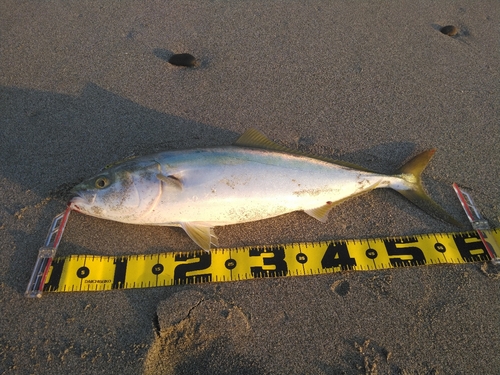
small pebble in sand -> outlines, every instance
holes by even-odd
[[[170,57],[168,61],[170,64],[178,66],[191,67],[195,67],[197,64],[195,57],[190,54],[186,53],[181,53],[183,54],[175,54]]]
[[[458,28],[452,25],[449,25],[445,26],[440,29],[441,33],[442,33],[449,36],[455,36],[458,32]]]

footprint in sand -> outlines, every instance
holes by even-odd
[[[157,334],[145,361],[144,374],[188,374],[207,373],[230,374],[235,373],[256,374],[261,373],[251,359],[245,357],[238,349],[238,343],[246,340],[253,334],[247,317],[241,309],[221,299],[209,298],[202,293],[194,290],[188,290],[177,293],[168,299],[161,302],[157,309],[157,319],[155,323]]]

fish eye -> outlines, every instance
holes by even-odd
[[[108,186],[109,184],[109,179],[101,176],[102,177],[98,177],[95,182],[95,187],[99,189],[102,189]]]

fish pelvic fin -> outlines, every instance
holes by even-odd
[[[406,163],[396,172],[396,176],[404,180],[404,184],[391,187],[424,211],[434,217],[459,227],[463,225],[445,211],[441,206],[431,199],[429,195],[425,191],[421,183],[421,175],[436,151],[436,149],[431,149],[421,153],[410,160]]]
[[[184,222],[179,224],[185,231],[192,240],[200,247],[204,250],[208,252],[210,249],[211,245],[218,246],[218,239],[214,232],[213,227],[206,223],[192,222]]]

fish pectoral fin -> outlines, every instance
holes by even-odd
[[[334,204],[332,202],[328,202],[328,203],[322,206],[312,209],[304,210],[304,212],[316,219],[326,224],[330,210],[333,208]]]
[[[159,173],[155,176],[161,181],[162,181],[168,185],[181,190],[183,189],[183,185],[180,179],[172,175],[167,176],[163,175],[165,174]]]
[[[192,240],[201,248],[206,251],[210,251],[211,244],[218,247],[218,239],[214,232],[213,227],[203,223],[189,222],[185,222],[180,224],[181,226]]]

